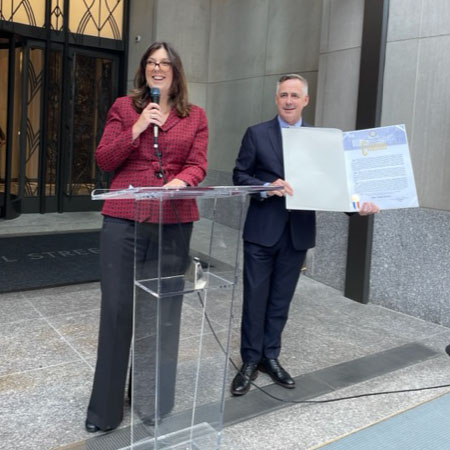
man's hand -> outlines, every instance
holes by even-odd
[[[293,195],[293,190],[291,186],[286,181],[281,179],[278,179],[268,185],[273,186],[282,186],[283,188],[284,189],[280,189],[271,191],[267,191],[267,196],[271,196],[276,195],[280,197],[282,197],[286,195],[286,194],[291,195]]]
[[[380,211],[379,207],[375,204],[371,202],[363,202],[358,211],[359,215],[364,216],[379,213]]]

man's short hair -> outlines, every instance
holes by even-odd
[[[285,74],[287,75],[282,75],[279,79],[277,83],[276,89],[276,93],[278,93],[279,87],[282,82],[293,79],[297,79],[301,81],[303,85],[303,93],[304,95],[308,95],[308,82],[305,78],[298,74]]]

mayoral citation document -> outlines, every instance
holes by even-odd
[[[406,132],[404,124],[371,129],[343,132],[337,129],[312,127],[282,128],[285,179],[292,187],[294,192],[293,196],[286,196],[286,208],[296,210],[341,211],[350,212],[357,211],[362,202],[373,202],[382,209],[391,209],[419,207]]]

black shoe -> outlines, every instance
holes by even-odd
[[[87,432],[92,433],[94,433],[100,431],[100,428],[86,420],[85,424],[85,428]]]
[[[249,391],[250,387],[252,381],[256,379],[258,375],[258,363],[244,363],[239,371],[233,380],[231,387],[231,393],[236,396],[240,396],[245,394]]]
[[[101,428],[92,423],[87,420],[86,419],[85,426],[86,432],[93,433],[100,431],[104,431],[106,432],[111,431],[115,428],[111,427],[110,427],[104,430],[101,430]]]
[[[277,359],[264,358],[260,363],[258,367],[260,371],[268,374],[276,384],[278,384],[286,388],[292,389],[295,388],[295,382],[293,378],[289,374],[280,364]]]

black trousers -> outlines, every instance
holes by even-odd
[[[271,247],[267,247],[244,241],[244,283],[243,306],[241,329],[241,355],[243,362],[253,362],[258,363],[263,357],[270,358],[278,358],[281,348],[281,335],[288,318],[289,307],[300,275],[301,267],[306,255],[306,250],[296,250],[292,244],[289,222],[288,221],[284,231],[277,243]]]
[[[101,288],[102,294],[97,359],[92,391],[87,413],[87,420],[103,430],[116,427],[122,422],[126,378],[129,364],[130,346],[133,329],[133,311],[134,265],[135,261],[134,250],[136,232],[136,276],[150,278],[158,275],[159,238],[159,229],[157,224],[139,224],[137,230],[134,222],[105,216],[100,240]],[[183,273],[189,262],[189,246],[193,223],[163,225],[162,244],[163,263],[159,275],[167,276],[171,273]],[[169,365],[171,374],[165,377],[168,405],[173,403],[182,295],[172,297],[165,305],[164,311],[160,311],[163,323],[169,321],[171,327],[162,332],[171,333],[171,339],[162,339],[167,344],[165,349],[170,356],[171,364]],[[156,350],[152,342],[147,353],[150,359]],[[150,327],[155,323],[150,312],[146,324]],[[154,330],[148,330],[148,337],[154,336]],[[148,367],[150,373],[154,367],[154,359],[152,365]]]

